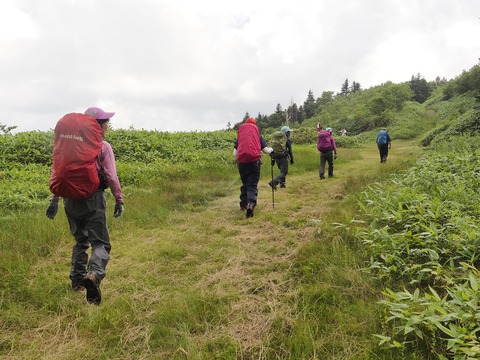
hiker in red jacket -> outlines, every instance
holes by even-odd
[[[106,198],[104,190],[109,187],[116,200],[113,217],[122,215],[124,208],[122,190],[117,176],[114,153],[110,144],[103,139],[101,149],[95,160],[100,180],[100,187],[87,198],[76,199],[64,198],[64,207],[71,231],[76,241],[72,251],[70,278],[73,290],[78,291],[86,290],[86,298],[89,303],[99,305],[101,301],[100,283],[106,275],[106,268],[109,258],[111,247],[106,217]],[[106,112],[96,107],[91,107],[86,110],[84,114],[93,117],[100,125],[103,136],[108,129],[110,118],[116,113]],[[46,216],[53,220],[58,210],[59,197],[54,194],[46,211]],[[87,250],[92,247],[91,256],[89,261]]]
[[[236,157],[238,168],[242,183],[240,190],[240,209],[246,212],[246,218],[254,217],[254,209],[257,203],[258,187],[258,183],[260,178],[261,162],[261,153],[270,154],[274,150],[268,146],[265,140],[260,134],[254,118],[248,118],[238,129],[237,139],[234,146],[234,154]]]

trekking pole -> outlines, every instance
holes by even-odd
[[[274,210],[274,193],[273,178],[274,180],[273,170],[275,162],[275,161],[272,157],[271,162],[271,171],[272,183],[271,181],[272,187],[271,185],[272,191],[272,207]]]

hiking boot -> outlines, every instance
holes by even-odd
[[[281,182],[280,184],[280,188],[286,188],[286,183],[285,182]]]
[[[80,292],[84,290],[85,290],[85,286],[83,285],[83,281],[72,281],[72,289],[76,292]]]
[[[246,215],[247,218],[250,218],[254,216],[254,212],[255,204],[251,203],[250,202],[247,206]]]
[[[86,298],[88,303],[96,305],[99,305],[101,301],[101,293],[98,279],[91,273],[89,273],[85,276],[84,281],[84,285],[86,289]]]
[[[272,180],[271,182],[270,180],[269,185],[273,190],[277,190],[277,184],[275,184]]]

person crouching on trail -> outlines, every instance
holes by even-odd
[[[254,217],[254,209],[257,204],[258,188],[258,184],[260,179],[261,161],[261,153],[270,154],[274,150],[268,146],[265,140],[260,134],[254,118],[249,118],[238,128],[237,138],[234,147],[234,154],[237,163],[242,185],[240,189],[240,209],[246,212],[246,218]]]
[[[46,211],[46,217],[53,219],[57,213],[60,196],[64,198],[64,208],[69,224],[71,232],[76,242],[72,250],[70,277],[73,290],[78,291],[86,290],[86,299],[88,303],[99,305],[101,301],[100,283],[106,275],[106,267],[109,260],[111,247],[106,215],[106,195],[104,190],[109,187],[116,201],[113,216],[117,217],[121,216],[124,210],[122,191],[116,170],[115,158],[111,145],[103,139],[109,125],[109,120],[116,113],[106,112],[99,108],[91,107],[86,110],[84,114],[71,113],[66,115],[58,122],[55,130],[56,136],[53,153],[52,176],[50,180],[50,188],[54,194]],[[75,161],[62,154],[71,153],[75,151],[65,151],[66,148],[74,149],[79,146],[87,146],[89,137],[95,140],[96,151],[92,154],[91,162],[93,169],[93,177],[88,177],[77,183],[75,187],[69,186],[68,170],[62,171],[60,164],[71,164],[67,168]],[[76,131],[82,136],[80,141],[72,135],[60,134],[59,123],[66,119],[70,134]],[[78,186],[82,187],[91,186],[92,190],[85,195],[76,195]],[[86,123],[90,124],[94,136],[86,136]],[[65,144],[62,151],[62,142],[56,138],[71,139],[69,144]],[[92,247],[90,261],[87,250]],[[82,151],[78,151],[78,157],[82,157]]]
[[[278,168],[280,169],[280,173],[271,181],[270,180],[269,185],[275,190],[277,189],[277,185],[280,184],[280,188],[286,188],[286,177],[288,173],[289,165],[293,165],[294,161],[291,142],[290,137],[291,131],[288,126],[283,126],[280,130],[280,132],[285,134],[285,142],[278,154],[272,142],[270,147],[274,148],[274,153],[272,157],[272,166],[276,163]]]

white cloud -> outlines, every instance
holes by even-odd
[[[33,23],[30,20],[27,14],[17,7],[15,0],[2,0],[0,15],[0,42],[11,42],[23,38],[28,38],[33,39],[36,35],[36,30]]]
[[[324,91],[338,91],[346,78],[360,83],[364,88],[388,81],[408,81],[413,74],[422,73],[429,81],[438,76],[451,78],[476,64],[479,56],[478,44],[474,39],[480,28],[480,3],[476,0],[449,1],[445,0],[347,0],[341,3],[315,0],[284,1],[264,0],[225,1],[123,0],[3,0],[0,4],[0,75],[2,79],[0,87],[0,123],[18,126],[19,131],[50,129],[65,112],[80,111],[89,106],[100,106],[117,113],[112,121],[115,127],[130,127],[173,131],[222,129],[241,120],[247,111],[252,115],[273,113],[278,103],[286,108],[292,101],[302,105],[310,88],[317,97]]]

